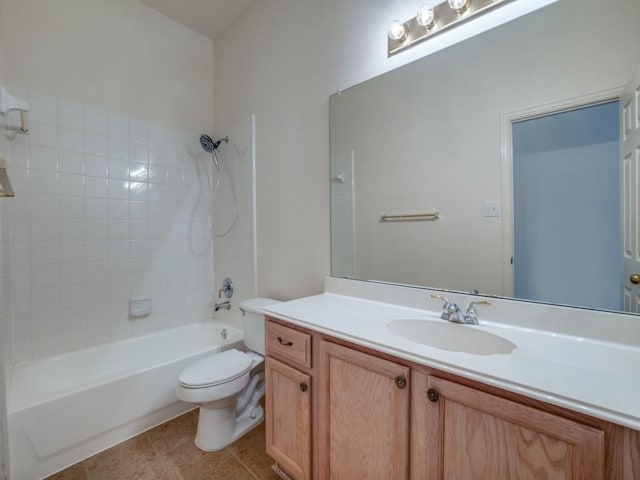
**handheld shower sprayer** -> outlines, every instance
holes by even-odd
[[[213,166],[210,173],[208,168],[205,167],[205,171],[210,193],[209,206],[209,229],[212,235],[216,237],[222,237],[228,234],[235,224],[238,218],[238,205],[231,171],[223,158],[219,158],[218,154],[221,144],[230,142],[228,135],[215,141],[208,135],[202,134],[199,139],[202,147],[205,151],[210,154],[213,161]],[[221,232],[215,232],[213,225],[213,207],[223,179],[225,179],[224,188],[230,189],[231,198],[233,205],[233,218],[228,228]],[[200,204],[199,202],[194,205],[191,219],[189,233],[190,243],[196,210]],[[215,186],[213,180],[214,174],[213,167],[215,167],[216,175]],[[201,182],[199,180],[200,192],[202,192],[202,187]],[[201,160],[197,158],[198,164]]]
[[[216,168],[218,170],[220,169],[219,162],[216,152],[219,148],[222,142],[228,143],[228,136],[215,141],[209,136],[203,133],[200,137],[200,142],[203,149],[207,152],[211,154]]]
[[[200,137],[200,141],[201,145],[205,151],[212,154],[219,148],[222,142],[228,143],[228,136],[215,141],[208,135],[202,134]]]

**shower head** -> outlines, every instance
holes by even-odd
[[[225,137],[214,142],[211,137],[203,133],[200,137],[200,142],[203,149],[207,152],[212,154],[217,150],[222,142],[228,142],[228,137]]]

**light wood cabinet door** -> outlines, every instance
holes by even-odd
[[[311,478],[311,377],[285,364],[271,358],[267,357],[265,367],[266,387],[265,400],[266,412],[265,416],[267,452],[289,475],[298,480],[307,480]]]
[[[442,379],[429,377],[425,403],[428,433],[426,456],[427,480],[434,480],[509,480],[514,479],[527,480],[570,480],[604,480],[604,433],[600,430],[592,428],[571,420],[526,406]]]
[[[407,478],[408,471],[409,433],[409,368],[404,366],[326,341],[320,341],[320,373],[318,387],[318,459],[317,470],[319,479],[354,480],[401,480]]]

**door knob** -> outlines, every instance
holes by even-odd
[[[631,275],[630,275],[629,279],[632,284],[636,285],[640,284],[640,274],[633,274]]]

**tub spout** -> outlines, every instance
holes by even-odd
[[[230,302],[229,300],[219,303],[215,303],[214,307],[214,311],[219,311],[217,310],[223,309],[230,310],[231,307]]]

